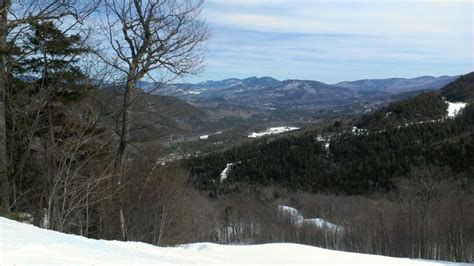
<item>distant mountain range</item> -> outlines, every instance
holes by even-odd
[[[415,78],[365,79],[367,80],[346,81],[335,84],[327,84],[322,82],[310,80],[286,80],[282,81],[269,77],[252,77],[244,79],[231,78],[220,81],[208,81],[195,84],[188,83],[170,84],[159,90],[159,94],[176,97],[182,99],[197,102],[210,101],[225,102],[242,106],[259,106],[276,107],[297,105],[308,106],[321,106],[369,101],[393,96],[409,92],[429,90],[437,90],[459,77],[457,76],[443,76],[439,77],[423,76]],[[142,83],[141,86],[150,86],[150,84]]]
[[[460,76],[442,76],[438,77],[426,76],[421,77],[405,79],[407,78],[372,79],[368,79],[353,81],[346,81],[335,84],[337,86],[343,87],[356,90],[362,91],[385,91],[391,93],[407,92],[410,91],[418,90],[435,89],[433,90],[440,89]]]

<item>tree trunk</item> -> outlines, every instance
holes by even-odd
[[[120,130],[119,141],[119,146],[115,163],[116,170],[119,176],[117,182],[120,186],[121,180],[121,176],[124,172],[125,160],[126,162],[127,147],[130,140],[131,118],[131,99],[132,91],[134,88],[135,83],[131,77],[127,81],[124,93],[123,103],[122,110],[122,122]]]
[[[132,98],[132,94],[135,88],[135,83],[136,78],[134,74],[130,74],[127,79],[124,94],[122,110],[122,122],[120,130],[119,141],[119,147],[117,153],[115,164],[116,174],[116,181],[117,191],[119,191],[122,183],[122,178],[124,173],[129,141],[130,141],[131,118]],[[124,215],[123,206],[123,197],[119,196],[119,215],[120,227],[122,235],[123,240],[127,240],[126,220]],[[129,73],[133,73],[136,71],[132,68]]]
[[[6,58],[7,50],[7,15],[11,4],[11,0],[0,0],[0,179],[2,198],[0,204],[0,209],[7,211],[9,211],[9,188],[7,155],[6,134],[6,101],[6,81],[7,77],[6,68],[7,62]]]

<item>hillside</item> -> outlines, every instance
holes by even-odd
[[[439,89],[458,78],[455,76],[443,76],[439,77],[425,76],[414,78],[409,79],[405,78],[374,79],[368,79],[353,81],[346,81],[335,84],[336,85],[342,87],[353,89],[359,91],[383,91],[391,93],[399,93],[411,91],[422,90],[426,90],[428,89],[435,90]]]
[[[441,94],[449,101],[456,102],[470,102],[474,101],[474,72],[461,76],[457,81],[451,83],[446,86],[441,90]]]
[[[180,99],[168,96],[164,96],[151,94],[146,94],[139,97],[132,111],[132,135],[136,141],[143,142],[186,133],[197,132],[203,129],[208,121],[208,117],[204,112]],[[109,128],[113,128],[115,124],[113,117],[118,114],[118,109],[122,101],[121,95],[115,89],[107,89],[98,91],[95,103],[95,107],[99,112],[103,113],[106,119],[101,121]]]
[[[370,114],[362,116],[362,117],[357,124],[357,127],[371,129],[382,129],[388,127],[394,127],[398,125],[420,121],[424,121],[439,120],[446,117],[448,105],[442,97],[440,93],[436,92],[427,92],[411,98],[409,99],[395,102]]]
[[[269,102],[279,103],[278,97],[285,95],[284,91],[292,90],[290,101],[295,100],[298,95],[303,96],[312,96],[309,98],[305,98],[306,102],[315,102],[328,101],[330,96],[334,97],[335,101],[342,100],[364,100],[410,92],[424,90],[437,90],[458,77],[444,76],[438,77],[424,76],[410,79],[395,78],[383,79],[372,79],[340,82],[336,84],[326,84],[322,82],[311,80],[289,80],[279,81],[273,78],[269,77],[238,79],[234,78],[220,81],[207,81],[196,84],[184,83],[174,84],[168,85],[159,91],[160,94],[169,95],[184,99],[196,101],[201,101],[205,99],[215,99],[220,98],[228,100],[238,100],[241,96],[245,96],[249,99],[251,99],[253,104]],[[260,95],[261,92],[265,93],[265,96]],[[257,97],[253,100],[250,96]],[[332,89],[332,91],[327,91],[327,89]],[[274,94],[270,93],[275,90]],[[343,95],[338,95],[342,92]]]
[[[311,80],[286,80],[282,81],[269,77],[252,77],[244,79],[231,78],[220,81],[207,81],[195,84],[187,83],[170,84],[145,97],[145,102],[138,105],[143,110],[136,110],[136,121],[140,121],[135,127],[133,135],[141,141],[146,141],[156,138],[170,137],[179,139],[196,137],[214,132],[224,131],[232,143],[242,141],[248,133],[270,127],[289,125],[303,127],[308,124],[342,116],[366,113],[384,106],[394,101],[406,99],[440,87],[454,78],[446,76],[436,78],[424,76],[412,79],[387,79],[344,82],[333,85]],[[395,111],[393,117],[396,123],[403,122],[407,111]],[[141,81],[140,87],[146,89],[152,88],[154,84]],[[421,114],[420,119],[424,119],[428,114]],[[145,110],[151,111],[148,115]]]
[[[426,121],[439,120],[444,118],[453,104],[458,103],[471,103],[474,99],[474,72],[462,76],[459,78],[443,87],[439,92],[424,92],[417,96],[412,97],[408,99],[395,102],[368,115],[363,116],[357,125],[358,127],[367,128],[380,128],[419,121]]]
[[[449,262],[419,260],[413,260],[402,258],[395,258],[336,251],[296,244],[273,244],[249,246],[244,245],[234,246],[227,246],[208,243],[197,243],[168,248],[155,246],[139,242],[128,242],[95,240],[38,228],[31,225],[24,224],[0,217],[0,244],[1,248],[0,255],[0,264],[5,265],[32,264],[30,263],[50,265],[55,264],[72,265],[80,264],[99,265],[108,264],[119,265],[154,264],[259,264],[280,263],[291,264],[346,264],[354,262],[368,264],[439,265],[463,265]]]
[[[195,84],[185,83],[171,84],[164,87],[160,92],[162,94],[188,99],[205,98],[226,98],[234,96],[237,93],[245,91],[256,91],[262,88],[273,86],[281,82],[271,77],[262,77],[260,78],[254,77],[243,79],[238,79],[232,78],[219,81],[208,81]]]
[[[438,167],[445,168],[451,173],[446,176],[466,175],[474,177],[474,171],[471,160],[474,156],[474,108],[472,104],[467,106],[454,118],[447,118],[448,105],[438,92],[423,93],[408,100],[396,102],[371,114],[366,115],[347,124],[336,127],[329,127],[321,131],[310,131],[295,135],[274,139],[266,139],[240,146],[222,153],[211,154],[205,157],[190,160],[188,166],[199,189],[211,190],[214,195],[238,190],[238,183],[245,183],[267,186],[275,184],[288,189],[330,193],[355,194],[367,194],[394,191],[396,178],[410,176],[417,167]],[[235,163],[224,183],[218,182],[219,174],[228,163]],[[457,83],[452,83],[442,91],[447,91]],[[456,82],[463,83],[462,77]]]
[[[306,105],[329,104],[334,104],[339,102],[356,101],[359,97],[358,93],[348,89],[330,85],[321,82],[301,80],[286,80],[273,86],[262,88],[256,93],[249,91],[244,91],[234,98],[230,99],[242,105],[249,105],[290,106]]]

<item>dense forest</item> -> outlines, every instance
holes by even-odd
[[[457,81],[447,85],[441,91],[442,95],[449,101],[456,102],[463,101],[467,101],[472,102],[474,99],[474,90],[472,90],[472,85],[474,82],[474,72],[461,76]]]
[[[437,123],[416,124],[399,128],[390,128],[381,132],[366,132],[360,135],[355,135],[350,131],[331,138],[328,149],[324,148],[325,141],[318,141],[318,136],[311,133],[305,133],[299,136],[281,138],[268,143],[262,141],[256,144],[243,146],[221,153],[193,159],[188,162],[197,187],[205,190],[226,191],[232,183],[243,182],[265,185],[277,184],[290,189],[314,192],[327,192],[347,194],[365,194],[377,192],[390,191],[393,186],[392,178],[408,174],[411,168],[423,165],[434,165],[450,167],[456,173],[465,172],[473,177],[472,161],[474,150],[472,128],[474,109],[470,106],[464,110],[463,114],[455,119]],[[220,174],[227,163],[235,163],[225,182],[220,183]]]

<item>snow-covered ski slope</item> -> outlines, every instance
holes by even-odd
[[[22,265],[26,264],[57,265],[129,265],[186,264],[197,264],[201,265],[218,264],[307,264],[315,265],[328,264],[391,265],[463,265],[453,263],[404,259],[327,250],[319,248],[294,244],[280,244],[229,246],[206,243],[189,244],[171,248],[163,248],[137,242],[128,242],[97,240],[46,230],[0,217],[0,265]]]

